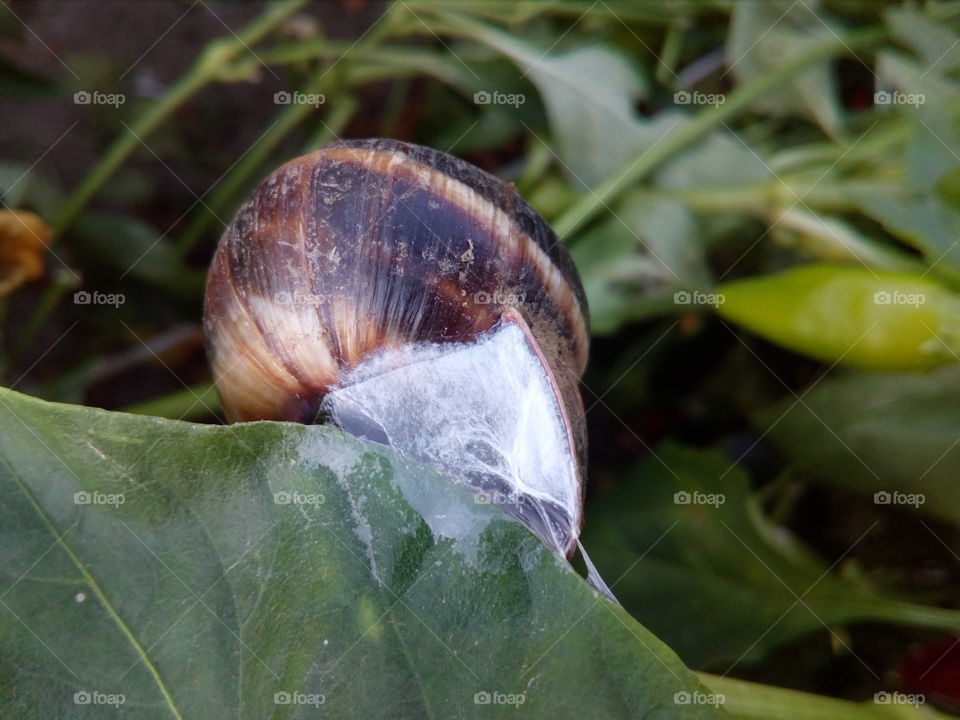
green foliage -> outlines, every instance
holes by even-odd
[[[264,423],[217,428],[49,403],[3,390],[0,394],[0,554],[6,585],[3,601],[8,620],[0,625],[0,694],[6,718],[67,717],[102,717],[114,707],[74,701],[77,693],[123,696],[118,712],[138,718],[291,717],[386,718],[489,717],[492,711],[562,717],[621,718],[641,707],[646,718],[677,718],[676,693],[706,692],[670,650],[618,607],[592,590],[561,560],[493,506],[476,504],[469,489],[367,444],[322,427]],[[722,717],[712,705],[682,707],[685,719]],[[483,703],[493,692],[513,700]],[[307,699],[284,704],[295,693]]]
[[[811,632],[835,633],[833,628],[852,622],[879,621],[960,631],[960,611],[940,611],[885,598],[863,582],[830,574],[831,569],[787,530],[774,524],[765,514],[761,500],[750,490],[745,473],[720,453],[665,446],[633,472],[624,487],[596,500],[583,541],[600,556],[616,593],[641,621],[674,648],[689,665],[727,672],[762,657],[786,641]]]
[[[922,494],[922,503],[902,503],[904,508],[960,524],[960,442],[960,369],[955,365],[922,375],[903,373],[850,373],[826,379],[806,393],[801,404],[791,398],[758,411],[755,419],[798,468],[820,481],[873,498],[876,493]],[[810,447],[817,447],[817,453],[809,452]]]
[[[700,675],[705,687],[727,696],[726,715],[743,718],[936,718],[933,709],[873,703],[873,693],[905,688],[897,670],[912,645],[958,633],[960,528],[958,392],[960,253],[960,12],[956,3],[790,2],[396,2],[353,38],[301,0],[274,3],[192,53],[192,62],[153,98],[137,97],[109,50],[69,59],[81,76],[52,81],[0,58],[0,92],[18,102],[64,102],[93,82],[132,96],[122,109],[78,107],[89,148],[61,173],[68,142],[41,157],[11,146],[0,167],[3,208],[34,210],[58,230],[45,278],[0,301],[0,367],[8,384],[34,395],[176,418],[215,420],[217,408],[197,329],[205,267],[220,229],[258,178],[283,161],[339,136],[392,135],[456,153],[512,181],[566,242],[583,276],[596,340],[584,393],[593,442],[584,542],[627,612],[605,603],[514,524],[469,503],[452,483],[328,430],[271,425],[213,428],[44,404],[4,392],[0,423],[3,602],[27,622],[0,624],[0,703],[16,717],[77,715],[73,692],[102,687],[131,667],[127,712],[134,717],[218,717],[307,716],[271,704],[274,690],[323,693],[332,716],[410,717],[485,716],[474,691],[525,692],[531,717],[713,717],[711,706],[677,706],[672,693],[699,687],[681,663],[732,677]],[[76,306],[72,292],[91,287],[127,296],[121,308]],[[119,507],[73,505],[75,491],[122,492],[131,500]],[[270,495],[285,488],[324,494],[323,506],[278,506]],[[3,7],[0,30],[10,47],[29,40],[24,24]],[[276,89],[324,95],[323,104],[275,106]],[[739,681],[747,677],[864,702],[850,702]],[[430,522],[446,509],[458,522],[438,535]],[[676,492],[724,498],[724,503],[677,502]],[[26,104],[9,125],[21,128],[38,106]]]

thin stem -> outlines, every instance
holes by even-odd
[[[304,144],[302,152],[307,153],[315,151],[330,141],[337,140],[355,114],[359,106],[357,99],[353,95],[341,94],[338,98],[338,102],[332,108],[327,118],[308,139]]]
[[[547,2],[543,0],[523,0],[507,3],[500,0],[472,0],[461,7],[475,16],[513,25],[522,25],[538,17],[546,16],[567,17],[583,22],[596,18],[608,18],[612,16],[619,22],[653,23],[668,24],[675,20],[678,8],[667,3],[646,3],[630,2],[626,3],[578,1]],[[683,10],[688,17],[722,13],[724,9],[708,3],[684,3]],[[435,0],[407,0],[404,4],[413,13],[428,13],[438,5]]]
[[[644,151],[627,165],[622,173],[609,179],[584,196],[554,223],[554,229],[562,240],[582,228],[603,209],[611,204],[619,194],[637,182],[668,158],[702,138],[711,130],[749,108],[754,101],[781,85],[793,76],[814,64],[851,51],[856,48],[867,47],[881,40],[885,35],[884,30],[872,28],[848,33],[845,38],[832,37],[815,45],[790,61],[737,88],[727,96],[723,104],[705,109],[693,118]]]
[[[960,633],[960,610],[936,607],[881,597],[852,598],[845,596],[828,599],[828,601],[845,607],[852,617],[864,622],[884,622],[898,625],[945,632],[956,634]]]
[[[199,239],[208,229],[211,224],[219,219],[234,197],[286,136],[316,109],[312,104],[294,103],[287,106],[276,118],[274,123],[244,155],[212,193],[208,202],[199,211],[178,240],[177,249],[181,257],[187,255]],[[322,95],[329,82],[326,68],[318,69],[304,86],[302,93],[306,95]]]
[[[701,139],[716,127],[745,111],[759,98],[781,86],[792,77],[815,64],[875,44],[887,36],[884,28],[868,28],[850,32],[843,36],[832,36],[813,45],[806,51],[751,81],[738,87],[727,96],[724,103],[707,108],[626,163],[623,170],[581,197],[554,224],[554,230],[561,239],[565,239],[582,228],[615,200],[621,193],[632,186],[668,158]],[[507,38],[496,28],[457,13],[426,4],[423,8],[441,20],[434,28],[440,31],[469,38],[503,51]]]
[[[307,0],[290,0],[275,4],[236,35],[217,39],[205,48],[192,68],[176,82],[162,98],[130,124],[128,131],[120,135],[66,201],[54,224],[55,233],[60,235],[68,228],[107,181],[139,146],[142,139],[151,134],[163,121],[207,84],[220,79],[235,79],[236,75],[230,65],[237,55],[245,52],[304,5]]]

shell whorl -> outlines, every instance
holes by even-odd
[[[542,218],[504,182],[455,157],[424,147],[390,140],[341,141],[289,162],[271,174],[239,210],[217,247],[207,284],[204,327],[224,411],[230,421],[273,419],[313,422],[324,394],[372,352],[424,342],[465,342],[495,325],[510,306],[525,320],[572,408],[579,406],[578,380],[587,362],[588,322],[583,289],[569,256]]]

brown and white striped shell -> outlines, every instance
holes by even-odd
[[[241,208],[219,242],[207,281],[204,326],[216,382],[226,416],[231,422],[267,419],[315,423],[322,398],[367,358],[382,351],[422,343],[466,343],[497,326],[507,316],[524,324],[553,375],[580,464],[584,456],[583,408],[577,386],[588,356],[588,322],[584,292],[569,255],[543,219],[505,182],[457,158],[429,148],[392,140],[375,139],[337,142],[289,162],[270,174]]]

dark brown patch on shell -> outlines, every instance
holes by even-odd
[[[578,435],[582,437],[582,407],[576,385],[586,363],[588,340],[586,304],[583,289],[569,256],[545,222],[508,184],[458,159],[431,149],[389,139],[337,142],[288,163],[270,175],[240,210],[220,241],[208,280],[204,325],[224,407],[230,420],[273,419],[313,421],[320,399],[341,373],[377,349],[419,342],[464,342],[495,325],[506,308],[514,306],[526,321],[560,383]]]

